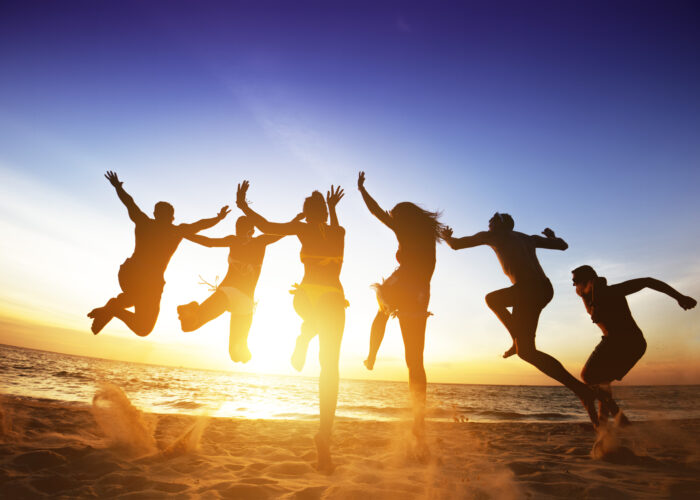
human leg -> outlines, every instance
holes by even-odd
[[[512,320],[512,314],[507,308],[515,305],[516,299],[516,291],[514,286],[497,290],[486,295],[485,300],[488,306],[494,313],[506,328],[513,339],[513,343],[511,347],[503,353],[503,357],[507,358],[517,353],[515,344],[514,327]]]
[[[194,331],[213,319],[219,316],[228,309],[228,300],[225,294],[221,291],[217,290],[200,305],[194,302],[178,306],[177,310],[183,332],[189,332]]]
[[[109,299],[105,305],[94,309],[87,314],[87,316],[93,319],[91,330],[96,336],[109,322],[114,316],[115,309],[124,309],[133,306],[133,301],[131,301],[125,293],[121,293],[116,297]]]
[[[123,309],[115,310],[113,315],[124,322],[133,332],[140,336],[146,336],[151,333],[156,323],[159,314],[160,304],[159,305],[160,296],[158,296],[158,301],[141,302],[134,305],[134,312]]]
[[[611,341],[609,337],[604,337],[589,357],[585,364],[581,374],[583,380],[595,393],[600,402],[599,416],[601,421],[607,420],[608,413],[614,417],[619,425],[624,426],[631,424],[622,412],[612,396],[611,382],[615,379],[620,380],[636,363],[644,353],[647,344],[642,337],[633,343],[622,343]]]
[[[297,338],[294,350],[291,359],[292,366],[298,371],[302,370],[305,364],[306,357],[310,341],[317,335],[318,331],[315,319],[315,312],[310,299],[303,290],[299,289],[295,292],[293,304],[296,312],[302,318],[301,333]]]
[[[368,356],[364,363],[364,364],[368,370],[372,370],[375,363],[377,354],[384,337],[387,322],[390,315],[381,309],[377,313],[372,324],[370,338],[370,348]]]
[[[319,317],[319,358],[321,369],[319,380],[320,423],[319,432],[315,438],[318,454],[318,470],[329,474],[333,469],[330,453],[330,440],[337,403],[339,380],[339,356],[345,321],[345,299],[339,294],[329,294],[319,302],[317,313]]]
[[[559,382],[574,392],[581,400],[593,424],[598,425],[597,415],[595,411],[595,397],[593,392],[588,386],[571,375],[560,362],[550,355],[537,349],[535,343],[535,334],[541,308],[516,305],[513,312],[513,324],[517,333],[515,338],[517,353],[519,357],[550,377]]]
[[[231,314],[230,325],[229,351],[231,359],[235,362],[247,363],[252,358],[247,342],[248,334],[252,323],[253,313],[246,315]]]
[[[420,440],[424,439],[424,427],[426,392],[427,379],[424,367],[423,358],[427,312],[400,312],[398,314],[405,350],[405,358],[409,374],[409,388],[411,393],[414,418],[413,432]]]

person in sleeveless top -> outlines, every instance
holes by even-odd
[[[183,238],[194,236],[198,232],[213,226],[222,220],[230,211],[227,206],[222,207],[217,216],[192,223],[173,224],[174,212],[172,205],[163,201],[156,203],[154,210],[154,218],[148,217],[136,204],[133,199],[124,189],[116,173],[109,171],[104,175],[115,189],[119,198],[127,208],[129,217],[135,223],[135,248],[133,254],[121,265],[118,276],[122,293],[108,301],[104,306],[93,309],[86,315],[93,319],[91,329],[94,334],[98,334],[112,318],[119,318],[135,333],[140,336],[146,336],[153,330],[159,314],[161,297],[165,283],[164,273],[170,260]],[[126,309],[134,307],[133,313]]]
[[[365,172],[360,172],[358,176],[358,188],[368,209],[373,215],[394,232],[399,244],[396,256],[399,266],[383,283],[373,285],[376,291],[379,308],[371,327],[369,355],[364,363],[369,370],[373,369],[379,347],[383,339],[387,322],[391,315],[398,317],[405,348],[405,359],[409,373],[409,386],[411,391],[414,416],[413,432],[418,441],[420,453],[426,453],[424,416],[427,380],[423,360],[426,327],[430,294],[430,282],[436,265],[436,244],[440,239],[440,233],[444,228],[439,221],[437,212],[429,212],[410,202],[400,202],[389,211],[382,209],[365,188]]]
[[[667,284],[654,278],[640,278],[609,285],[605,277],[599,277],[591,266],[584,265],[572,270],[572,280],[577,294],[581,297],[593,323],[597,324],[603,334],[601,340],[589,357],[581,373],[582,379],[596,391],[600,401],[599,412],[599,419],[604,422],[611,414],[622,426],[629,423],[612,396],[611,383],[615,380],[621,380],[641,358],[645,352],[647,345],[642,332],[633,318],[627,302],[626,296],[648,288],[665,294],[676,300],[682,309],[687,310],[694,308],[698,302],[691,297],[683,295]]]
[[[255,227],[249,217],[241,216],[236,220],[236,234],[218,238],[213,238],[200,235],[188,236],[189,240],[207,247],[225,247],[229,249],[228,266],[227,274],[210,297],[201,304],[194,302],[179,306],[177,310],[183,332],[194,331],[226,311],[230,312],[230,326],[229,351],[232,361],[246,363],[252,358],[247,342],[254,311],[254,293],[260,274],[267,246],[281,239],[281,235],[264,235],[253,237]]]
[[[304,278],[294,289],[294,308],[303,320],[301,333],[297,340],[291,364],[299,371],[303,367],[309,342],[317,334],[319,338],[319,358],[321,369],[319,381],[320,415],[320,427],[315,439],[318,455],[318,470],[329,475],[334,469],[330,452],[331,433],[337,402],[339,379],[339,356],[345,321],[345,310],[347,303],[339,277],[343,262],[345,229],[339,225],[336,213],[336,205],[344,195],[343,189],[332,186],[325,199],[317,190],[304,200],[302,218],[285,223],[272,223],[250,208],[246,196],[249,186],[248,181],[243,181],[238,188],[237,205],[259,230],[272,235],[296,235],[301,243],[300,259],[304,266]]]
[[[443,233],[443,238],[452,249],[456,250],[483,245],[490,246],[496,254],[506,275],[510,280],[513,286],[488,293],[485,298],[487,305],[496,315],[511,335],[514,344],[503,354],[504,359],[515,354],[547,375],[566,386],[580,398],[594,426],[599,425],[595,409],[595,395],[593,390],[570,374],[558,360],[548,354],[538,350],[535,344],[536,329],[541,312],[553,297],[553,289],[539,262],[536,253],[537,248],[564,250],[568,249],[568,244],[547,227],[542,233],[545,236],[529,235],[515,231],[513,218],[508,214],[495,213],[489,222],[489,230],[460,238],[453,238],[452,228],[447,227]],[[512,307],[512,312],[506,308]]]

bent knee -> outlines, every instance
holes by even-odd
[[[485,301],[488,307],[493,310],[494,309],[501,307],[501,302],[498,297],[498,294],[495,292],[489,292],[485,297]]]
[[[148,335],[152,332],[155,325],[151,325],[139,325],[134,329],[134,333],[135,333],[139,336],[144,337]]]
[[[524,348],[517,348],[517,356],[527,362],[531,362],[534,359],[535,355],[535,351],[534,349]]]

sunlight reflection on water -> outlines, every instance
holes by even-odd
[[[3,381],[2,392],[8,394],[89,404],[100,382],[109,382],[122,387],[136,407],[159,413],[205,414],[210,416],[261,419],[315,419],[318,415],[318,382],[316,377],[291,377],[244,374],[147,365],[74,356],[0,345],[0,375]],[[564,387],[467,385],[461,384],[428,384],[428,418],[446,420],[460,416],[476,421],[587,421],[577,399]],[[410,418],[410,402],[407,382],[341,380],[337,414],[339,418],[390,420]],[[700,417],[700,386],[642,386],[616,388],[616,396],[630,418],[639,420]]]

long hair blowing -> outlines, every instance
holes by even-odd
[[[440,234],[445,226],[439,220],[441,213],[437,211],[433,212],[426,210],[411,202],[401,202],[391,209],[390,214],[399,228],[403,230],[421,234],[429,234],[436,241],[440,241]]]

